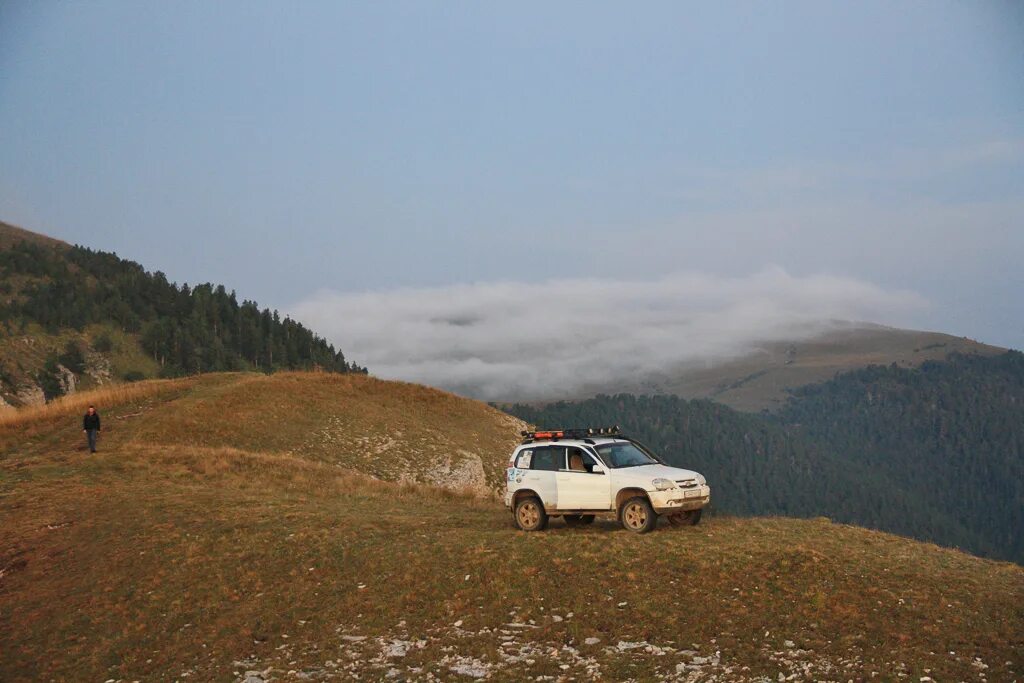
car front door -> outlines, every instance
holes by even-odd
[[[568,447],[567,451],[566,466],[557,473],[557,489],[558,509],[563,510],[611,510],[610,489],[610,479],[601,467],[595,467],[596,462],[593,456],[581,448]]]

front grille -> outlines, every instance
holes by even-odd
[[[697,480],[694,478],[689,478],[691,479],[677,480],[675,483],[681,488],[692,488],[697,486]]]

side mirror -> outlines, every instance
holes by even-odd
[[[591,471],[592,474],[600,474],[602,475],[606,473],[605,467],[601,464],[595,463]]]

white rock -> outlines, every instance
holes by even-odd
[[[455,673],[477,679],[485,678],[488,674],[488,669],[481,663],[474,661],[469,661],[456,664],[449,667],[450,670]]]

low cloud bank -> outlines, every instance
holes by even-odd
[[[569,279],[533,283],[499,282],[358,293],[321,292],[293,307],[294,316],[322,334],[379,377],[419,382],[487,400],[525,400],[567,397],[590,386],[613,386],[618,380],[632,383],[676,367],[720,361],[745,355],[764,343],[811,338],[832,328],[838,320],[868,320],[893,324],[926,304],[919,295],[906,291],[888,291],[860,280],[823,275],[796,277],[777,267],[744,277],[722,277],[696,273],[679,273],[648,281]]]

